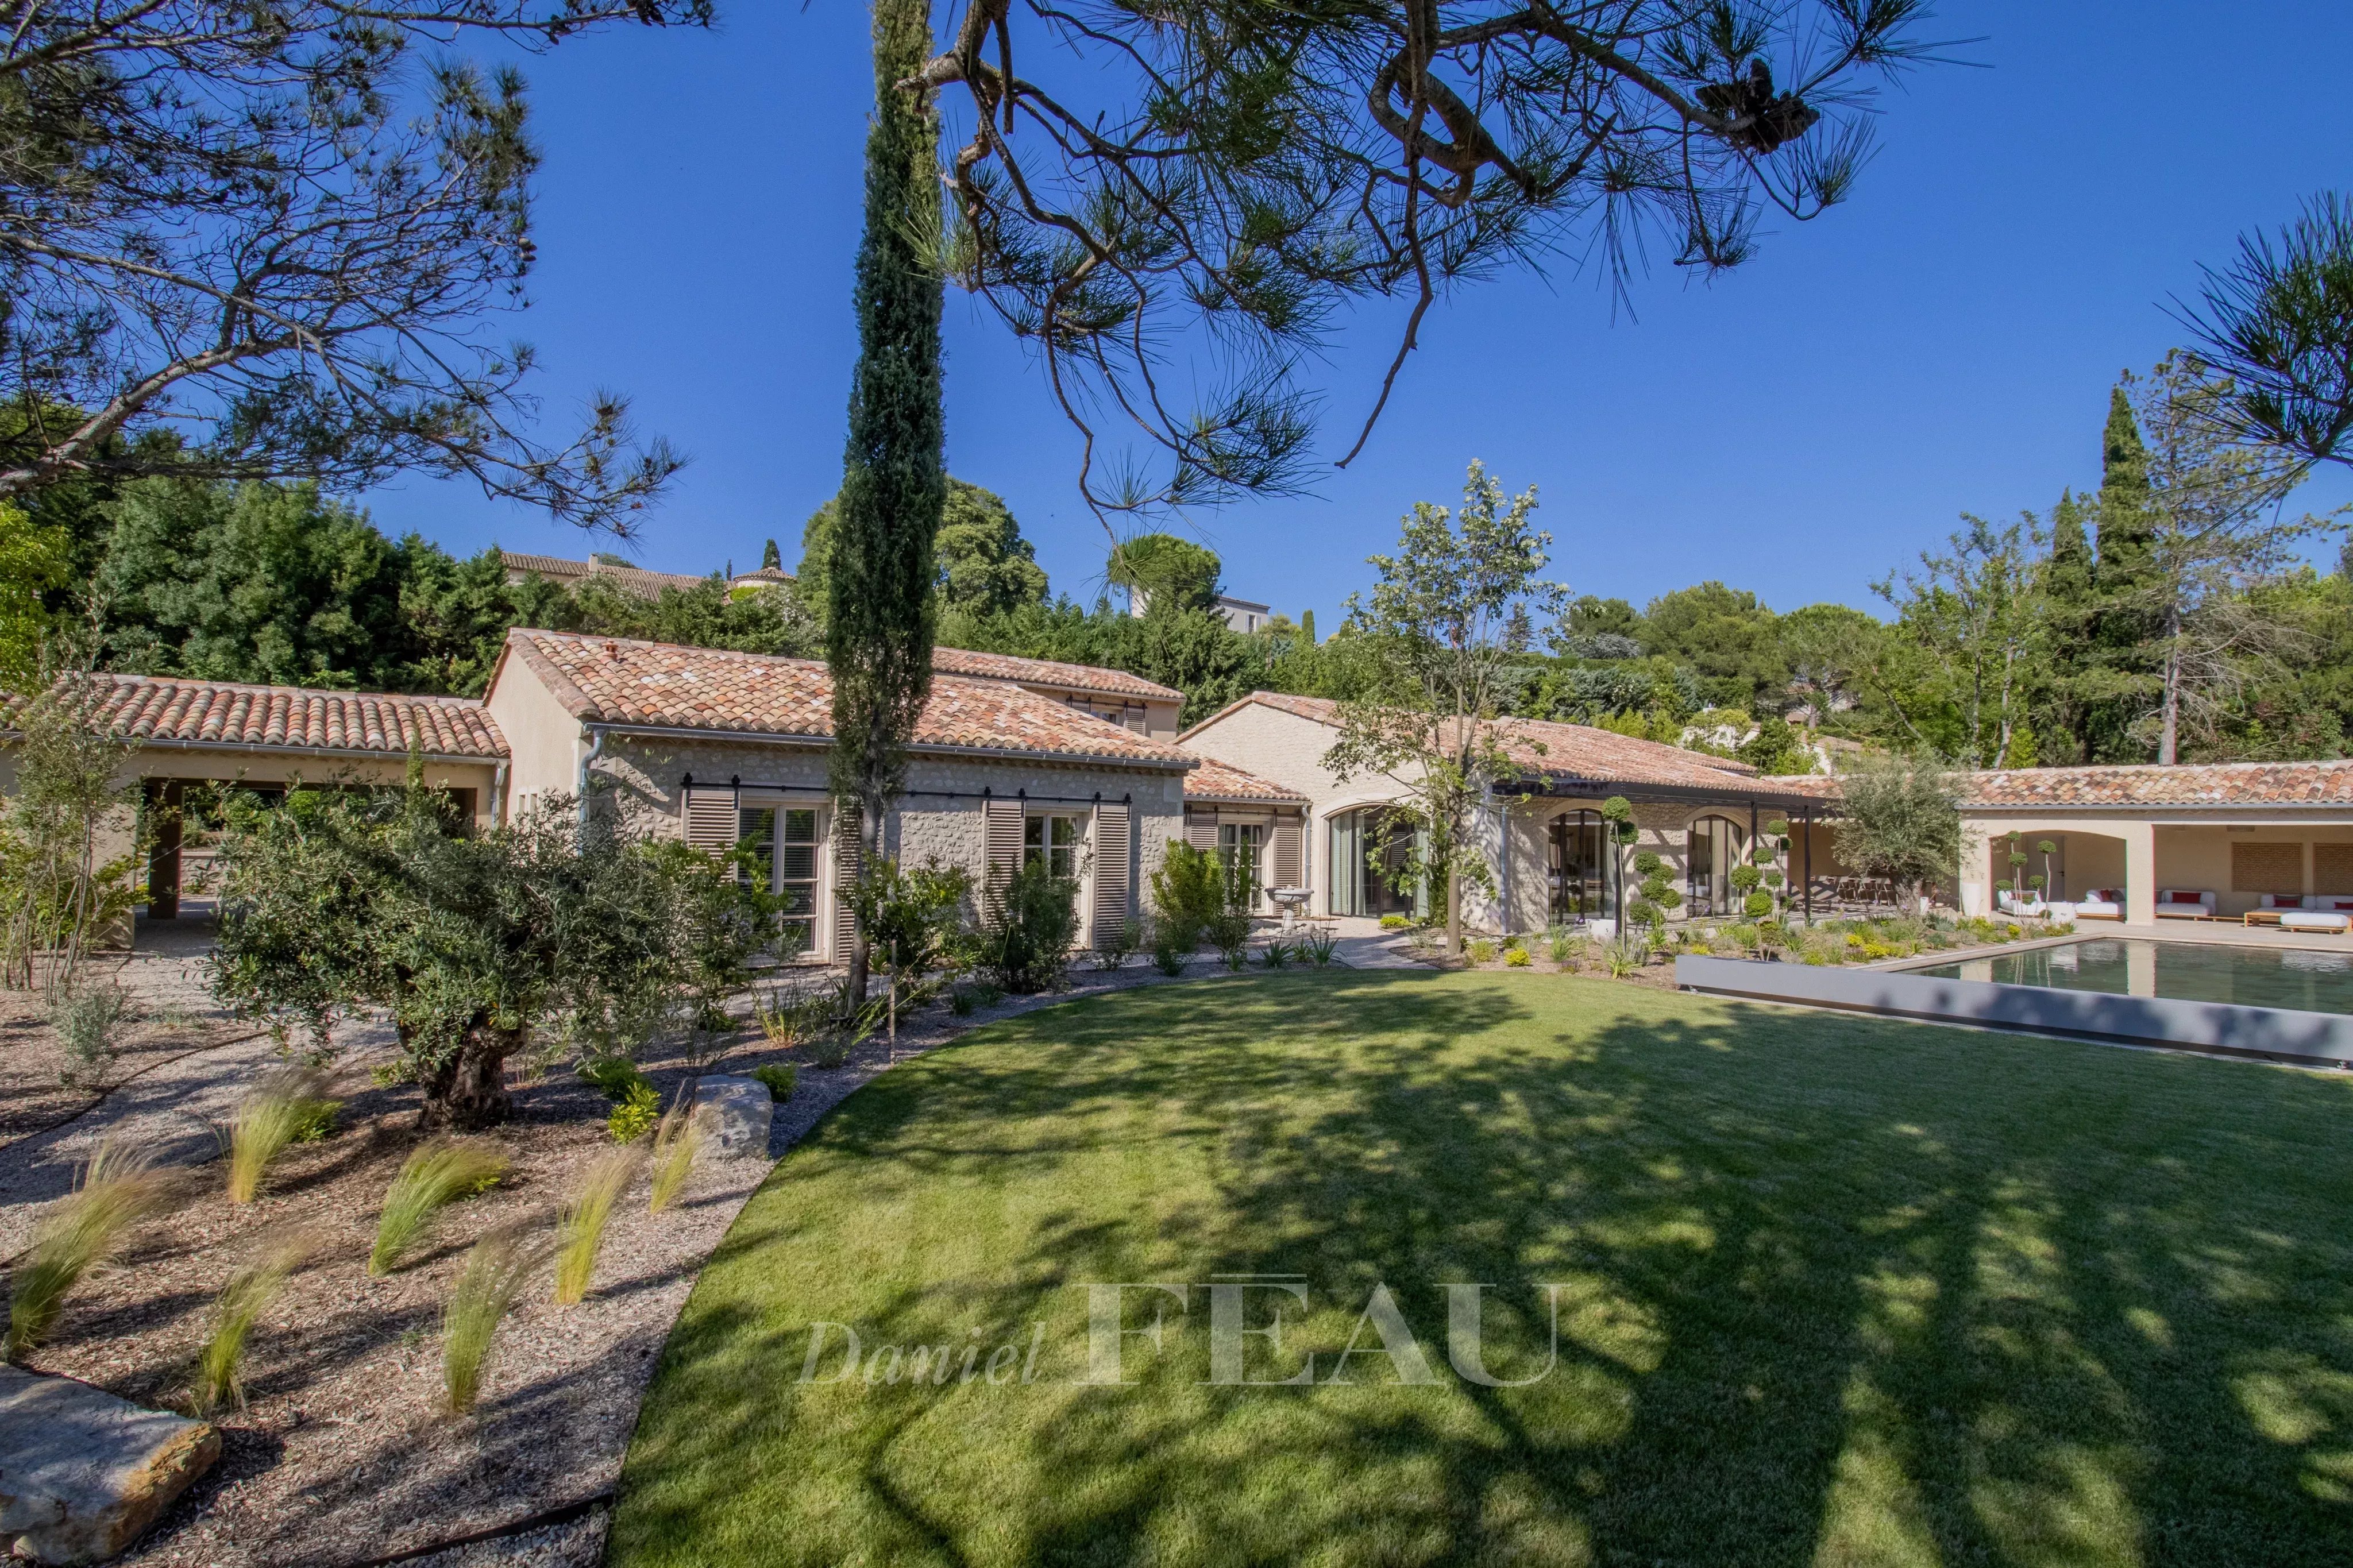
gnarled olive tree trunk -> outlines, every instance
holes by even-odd
[[[530,1032],[528,1026],[500,1029],[485,1016],[468,1023],[456,1049],[437,1059],[420,1064],[417,1078],[423,1094],[418,1124],[423,1131],[480,1131],[506,1121],[512,1110],[504,1078],[505,1059],[525,1048]],[[403,1044],[407,1045],[408,1030],[402,1029]]]

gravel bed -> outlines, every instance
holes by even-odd
[[[512,1159],[511,1174],[489,1194],[455,1205],[423,1254],[387,1279],[369,1279],[363,1268],[382,1191],[417,1141],[413,1088],[374,1086],[364,1070],[385,1051],[361,1039],[338,1069],[344,1131],[285,1155],[254,1205],[227,1204],[217,1163],[184,1171],[185,1199],[69,1302],[57,1339],[30,1359],[36,1368],[75,1375],[150,1405],[179,1404],[218,1288],[237,1264],[289,1232],[312,1238],[312,1260],[257,1326],[248,1352],[246,1408],[219,1414],[224,1458],[121,1562],[139,1565],[344,1568],[512,1524],[607,1493],[616,1484],[643,1392],[697,1272],[780,1154],[842,1100],[893,1064],[937,1047],[979,1025],[1090,994],[1169,982],[1146,964],[1111,973],[1080,970],[1056,995],[1008,999],[960,1019],[940,1005],[902,1022],[898,1043],[873,1037],[836,1070],[801,1065],[796,1093],[777,1108],[767,1158],[703,1159],[676,1209],[648,1215],[642,1176],[612,1219],[587,1300],[558,1309],[539,1278],[501,1327],[477,1410],[459,1418],[441,1408],[439,1308],[473,1238],[499,1224],[547,1225],[583,1166],[608,1147],[603,1098],[564,1069],[515,1088],[515,1119],[486,1136]],[[593,1563],[603,1550],[602,1510],[560,1526],[435,1553],[435,1563]],[[746,1032],[710,1070],[733,1072],[792,1059]],[[677,1058],[643,1064],[668,1100],[693,1076],[693,1064]],[[1214,963],[1196,963],[1186,979],[1222,977]]]

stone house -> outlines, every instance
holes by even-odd
[[[546,631],[516,629],[497,664],[482,707],[509,746],[512,809],[525,812],[555,796],[587,797],[633,821],[717,851],[749,842],[789,905],[787,939],[816,963],[840,959],[853,931],[843,890],[857,873],[859,836],[827,794],[832,680],[822,663]],[[1199,759],[1150,732],[1155,706],[1171,706],[1178,694],[1114,672],[940,649],[931,698],[917,723],[902,801],[881,834],[885,854],[965,867],[978,880],[1040,858],[1081,883],[1082,942],[1090,943],[1137,912],[1139,885],[1185,825],[1185,781]]]
[[[1804,855],[1822,836],[1806,831],[1823,804],[1787,780],[1762,778],[1745,763],[1580,725],[1508,718],[1497,722],[1501,744],[1514,771],[1493,785],[1480,827],[1497,885],[1466,898],[1466,921],[1475,929],[1505,933],[1617,917],[1627,897],[1620,860],[1648,849],[1666,859],[1685,902],[1672,918],[1729,918],[1735,911],[1729,878],[1768,821],[1788,821],[1800,863],[1788,868],[1793,886],[1806,888]],[[1427,890],[1406,885],[1401,874],[1412,844],[1391,813],[1409,781],[1376,776],[1340,778],[1324,761],[1340,733],[1336,702],[1257,691],[1187,730],[1178,739],[1184,748],[1278,785],[1302,801],[1303,873],[1314,912],[1341,916],[1431,913]],[[1633,805],[1640,841],[1626,858],[1611,854],[1599,811],[1605,799],[1622,795]]]

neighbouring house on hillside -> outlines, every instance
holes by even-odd
[[[763,567],[754,571],[738,574],[730,578],[729,586],[732,591],[762,590],[788,587],[796,582],[795,575],[778,567]]]
[[[574,591],[591,578],[600,579],[647,600],[658,600],[666,588],[687,590],[699,586],[707,579],[691,574],[655,572],[601,557],[580,560],[500,550],[508,583],[519,583],[533,575]]]
[[[1209,608],[1235,631],[1243,634],[1253,634],[1265,628],[1273,618],[1270,605],[1243,600],[1221,593],[1211,600]],[[1151,592],[1141,586],[1130,586],[1128,590],[1129,614],[1142,617],[1147,611]]]
[[[1583,921],[1617,919],[1623,898],[1620,861],[1644,849],[1668,860],[1685,901],[1676,918],[1728,916],[1734,912],[1729,872],[1745,859],[1765,822],[1786,818],[1796,840],[1792,876],[1806,874],[1805,858],[1828,841],[1818,821],[1823,803],[1782,779],[1761,778],[1746,764],[1585,726],[1507,718],[1493,721],[1514,773],[1496,782],[1484,823],[1484,850],[1499,873],[1493,895],[1473,889],[1465,904],[1468,922],[1483,931],[1523,931]],[[1303,800],[1303,878],[1314,912],[1339,916],[1429,913],[1427,891],[1406,883],[1412,840],[1393,818],[1403,785],[1385,777],[1336,778],[1323,760],[1340,734],[1336,702],[1261,691],[1232,703],[1178,737],[1185,749],[1268,781]],[[1640,841],[1626,858],[1611,853],[1599,808],[1612,795],[1624,795],[1634,807]]]
[[[519,812],[551,795],[583,795],[633,820],[716,851],[748,842],[792,906],[786,920],[796,944],[817,962],[843,958],[853,931],[845,889],[857,872],[860,835],[827,795],[827,760],[832,739],[830,674],[820,662],[520,628],[511,632],[482,703],[512,752],[511,798]],[[1106,720],[1072,699],[1074,685],[1116,673],[943,650],[931,694],[915,729],[902,802],[881,831],[883,851],[905,860],[937,859],[989,879],[1039,858],[1081,882],[1082,942],[1115,930],[1136,911],[1138,884],[1184,827],[1184,780],[1198,761],[1166,740]]]

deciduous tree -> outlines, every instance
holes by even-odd
[[[1506,501],[1502,485],[1473,461],[1459,510],[1420,502],[1405,521],[1397,554],[1371,557],[1379,577],[1369,596],[1350,595],[1349,629],[1390,675],[1379,692],[1339,705],[1336,739],[1323,762],[1341,780],[1370,774],[1391,781],[1399,792],[1393,812],[1419,828],[1420,847],[1409,874],[1444,889],[1448,952],[1460,955],[1464,884],[1492,885],[1493,869],[1479,843],[1475,818],[1488,807],[1491,788],[1513,770],[1498,727],[1498,694],[1509,668],[1532,644],[1537,625],[1557,619],[1567,595],[1564,586],[1541,580],[1552,536],[1533,527],[1536,495],[1533,489]]]

